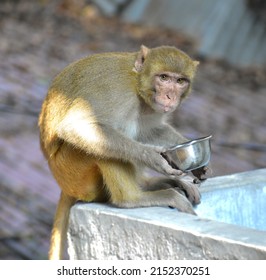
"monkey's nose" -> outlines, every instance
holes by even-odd
[[[165,99],[167,99],[173,101],[177,98],[176,97],[175,93],[169,92],[165,95]]]

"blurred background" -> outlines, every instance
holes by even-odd
[[[209,134],[213,134],[211,166],[213,172],[212,176],[218,176],[262,168],[266,165],[266,4],[263,0],[102,0],[95,1],[83,0],[41,0],[5,1],[1,0],[0,5],[0,245],[0,259],[46,259],[48,249],[51,226],[59,193],[59,188],[50,173],[39,148],[37,120],[41,105],[51,81],[66,65],[75,60],[96,52],[123,51],[137,51],[141,44],[151,47],[162,45],[173,45],[185,51],[194,58],[201,61],[193,91],[188,99],[182,104],[172,121],[179,131],[189,138],[201,137]]]

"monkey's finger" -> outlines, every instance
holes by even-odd
[[[193,181],[194,184],[201,184],[199,183],[203,180],[201,178],[201,180],[198,178],[194,178]]]
[[[197,215],[193,208],[192,204],[190,202],[186,196],[182,194],[175,190],[171,189],[170,189],[173,193],[172,197],[169,201],[169,205],[167,206],[172,207],[178,209],[179,211],[195,215]]]
[[[198,178],[200,181],[204,181],[208,179],[210,177],[211,177],[213,172],[212,169],[206,166],[205,168],[204,166],[204,173],[199,176]]]
[[[204,168],[205,173],[203,174],[208,177],[212,176],[213,172],[213,171],[210,167],[206,166]]]
[[[203,181],[205,180],[210,176],[211,170],[209,167],[205,166],[200,168],[199,168],[192,171],[192,173],[198,180]],[[198,182],[196,179],[195,182]]]
[[[154,146],[154,150],[159,153],[162,154],[163,154],[168,150],[166,148],[158,146]]]
[[[163,153],[167,152],[166,151],[166,148],[165,148],[161,146],[152,145],[148,144],[145,144],[146,148],[152,149],[154,151],[160,154]]]
[[[172,167],[171,171],[170,178],[175,179],[177,178],[175,177],[183,177],[187,175],[188,174],[180,170],[176,169],[173,169]]]
[[[179,169],[175,162],[174,162],[169,154],[165,153],[161,153],[161,155],[168,163],[171,167],[175,169]]]

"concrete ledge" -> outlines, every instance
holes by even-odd
[[[119,209],[102,204],[90,203],[77,203],[71,210],[68,235],[68,251],[71,259],[266,259],[266,244],[265,231],[261,231],[202,218],[178,212],[177,210],[163,207],[156,207],[132,209]],[[207,183],[211,184],[212,178]]]

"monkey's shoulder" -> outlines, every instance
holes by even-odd
[[[126,68],[129,64],[133,67],[136,54],[137,53],[117,52],[111,52],[109,53],[100,53],[91,55],[83,58],[71,64],[70,67],[77,67],[85,70],[86,69],[99,69],[104,72],[106,68],[103,67],[107,67],[107,69],[111,68],[116,68],[117,71],[118,69],[121,64],[125,66],[124,68]]]
[[[81,87],[79,88],[98,85],[100,84],[104,87],[105,84],[110,85],[116,83],[121,85],[124,81],[128,84],[133,77],[134,80],[136,75],[133,70],[135,58],[136,54],[132,53],[123,53],[115,52],[113,53],[104,53],[91,55],[76,61],[72,63],[67,66],[57,75],[53,81],[53,85],[67,85],[68,89],[78,85]]]

